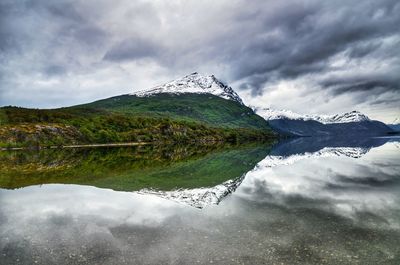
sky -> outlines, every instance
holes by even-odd
[[[0,0],[0,106],[11,105],[39,108],[50,108],[73,105],[150,88],[197,71],[203,74],[212,74],[232,87],[248,105],[292,110],[299,113],[337,114],[357,109],[374,119],[390,123],[400,116],[400,0],[335,0],[327,1],[295,0],[291,1],[245,0],[184,0],[180,1],[106,0]]]

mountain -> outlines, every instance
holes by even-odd
[[[304,114],[304,115],[293,112],[289,110],[276,110],[269,108],[255,108],[256,113],[263,117],[267,120],[286,119],[295,120],[310,121],[316,121],[325,124],[342,123],[357,122],[370,121],[370,119],[365,115],[357,111],[352,111],[347,113],[334,115],[310,115]]]
[[[30,109],[14,107],[6,107],[0,108],[0,147],[39,146],[69,145],[95,143],[146,142],[196,142],[204,144],[209,144],[217,142],[242,142],[264,140],[268,140],[276,137],[267,122],[250,108],[244,105],[241,99],[233,90],[213,76],[204,76],[194,73],[182,78],[151,89],[132,94],[116,96],[86,104],[56,109]]]
[[[156,87],[150,89],[137,92],[130,94],[140,97],[146,97],[151,96],[157,94],[166,93],[179,95],[180,94],[188,93],[203,94],[211,94],[225,99],[232,100],[244,105],[242,100],[236,92],[230,87],[226,85],[217,79],[214,75],[204,76],[196,72],[191,74],[184,77]]]
[[[275,110],[268,108],[255,108],[255,112],[267,120],[272,128],[283,134],[295,136],[343,136],[347,135],[368,136],[374,136],[385,135],[394,131],[385,124],[381,122],[372,120],[365,115],[357,111],[335,115],[303,115],[285,110]]]
[[[86,104],[72,107],[75,108],[87,108],[110,111],[132,115],[142,115],[154,117],[167,117],[177,120],[203,123],[216,127],[239,128],[247,128],[270,131],[269,125],[263,118],[259,116],[250,108],[244,105],[242,100],[232,88],[224,84],[212,75],[210,76],[203,76],[197,73],[192,74],[160,86],[146,90],[130,94],[118,96]]]
[[[270,120],[269,123],[272,128],[279,132],[283,134],[295,136],[357,136],[357,137],[364,136],[383,136],[393,132],[393,130],[383,123],[378,121],[370,121],[354,122],[340,123],[324,124],[313,120],[305,121],[301,120],[279,119],[274,120]]]

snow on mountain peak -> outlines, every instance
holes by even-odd
[[[206,94],[207,93],[212,94],[225,99],[232,100],[238,102],[243,105],[243,101],[234,90],[217,79],[214,75],[204,76],[196,72],[195,72],[182,78],[177,79],[166,84],[154,87],[148,90],[141,91],[131,94],[140,97],[145,97],[161,93],[181,94],[186,93]]]
[[[332,116],[328,116],[323,119],[325,119],[325,123],[342,123],[353,122],[368,121],[370,120],[367,116],[363,114],[358,111],[352,111],[347,113],[334,115]]]
[[[267,120],[283,119],[300,120],[306,120],[304,121],[312,120],[317,121],[324,124],[341,123],[368,121],[371,120],[367,116],[357,111],[352,111],[347,113],[334,115],[304,115],[293,112],[289,110],[276,110],[269,108],[254,108],[255,112],[262,117]]]
[[[297,120],[301,119],[305,120],[309,120],[306,116],[308,115],[301,115],[297,113],[293,112],[289,110],[277,110],[269,108],[256,108],[258,107],[252,109],[256,112],[256,113],[262,117],[267,120],[284,119],[288,119]]]

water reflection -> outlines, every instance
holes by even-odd
[[[321,145],[322,140],[297,139],[293,142],[280,143],[269,152],[267,148],[253,157],[248,165],[235,170],[234,179],[242,175],[241,183],[234,193],[228,196],[217,205],[211,205],[200,210],[183,203],[179,203],[154,195],[113,191],[116,186],[104,186],[108,189],[90,186],[93,182],[66,182],[86,185],[64,185],[60,184],[36,185],[13,190],[0,189],[0,254],[4,264],[197,264],[400,264],[400,150],[398,140],[376,139],[366,144],[325,142]],[[188,159],[187,170],[161,172],[186,172],[190,169],[199,170],[213,163],[213,159],[202,160],[209,156],[236,158],[235,162],[223,166],[229,159],[222,159],[212,172],[214,176],[219,172],[223,175],[232,167],[247,158],[246,153],[258,148],[252,147],[245,151],[223,150],[199,155],[194,159]],[[227,174],[216,183],[187,185],[185,191],[218,185],[231,178]]]
[[[351,143],[346,144],[342,143],[340,147],[332,147],[331,143],[326,141],[326,146],[321,146],[319,142],[312,138],[294,142],[289,142],[278,145],[266,158],[257,165],[255,169],[248,173],[239,190],[237,196],[241,196],[254,201],[262,201],[292,208],[297,207],[314,208],[359,219],[361,221],[381,226],[391,226],[399,228],[400,176],[400,166],[399,151],[393,139],[383,138],[370,139],[357,144]],[[292,153],[289,148],[293,147],[300,153]],[[304,148],[299,147],[311,146],[311,150]],[[388,142],[388,145],[379,146]],[[379,148],[371,149],[380,146]]]
[[[346,137],[301,137],[285,140],[287,141],[282,141],[275,145],[270,154],[270,155],[281,156],[288,156],[296,154],[315,153],[323,149],[328,148],[336,148],[340,149],[349,148],[353,148],[357,150],[362,150],[363,153],[365,153],[372,148],[381,146],[388,142],[395,142],[400,138],[390,137],[356,137],[352,138]]]
[[[189,189],[214,186],[229,180],[240,178],[243,174],[250,170],[267,155],[270,149],[270,145],[264,144],[257,146],[252,145],[244,146],[222,146],[218,147],[204,146],[145,146],[104,148],[43,150],[39,151],[14,151],[0,152],[0,187],[10,189],[19,188],[33,185],[55,183],[90,185],[102,188],[109,188],[120,191],[138,191],[144,189],[161,190],[165,191],[179,189]]]

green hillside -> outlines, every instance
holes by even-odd
[[[198,94],[188,93],[176,95],[177,94],[158,94],[147,97],[139,97],[132,95],[124,95],[101,100],[91,103],[77,106],[72,108],[87,107],[97,109],[104,109],[127,114],[155,116],[160,117],[170,117],[175,119],[200,122],[219,127],[238,128],[248,128],[269,130],[269,125],[263,118],[255,114],[252,109],[237,102],[232,100],[228,100],[209,94]]]
[[[0,147],[39,146],[56,146],[76,144],[132,142],[155,142],[159,143],[174,142],[195,142],[206,144],[221,142],[239,143],[253,141],[269,140],[275,137],[274,133],[269,129],[267,122],[255,114],[251,109],[231,100],[227,100],[211,95],[186,94],[178,95],[159,94],[160,95],[143,98],[125,95],[102,100],[87,104],[65,108],[55,109],[30,109],[14,107],[6,107],[0,108]]]

